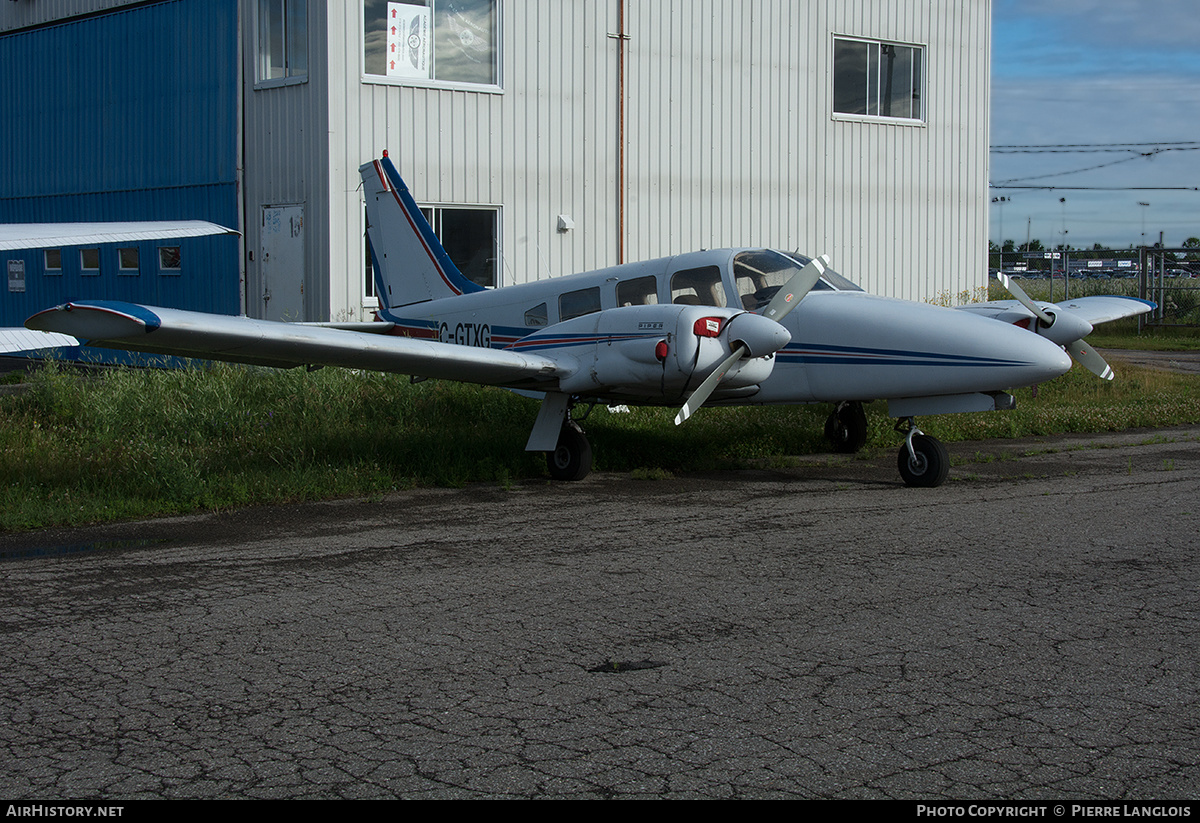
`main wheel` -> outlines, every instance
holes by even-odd
[[[945,480],[948,474],[949,466],[948,454],[943,444],[935,438],[923,434],[912,437],[912,443],[916,456],[914,461],[906,445],[901,447],[898,456],[898,470],[905,484],[911,487],[924,487],[928,488],[940,486]]]
[[[554,451],[546,453],[548,470],[551,477],[557,480],[573,481],[585,478],[590,472],[592,461],[592,449],[585,435],[573,423],[567,423],[561,430],[557,446]]]
[[[864,408],[861,403],[853,402],[837,408],[828,418],[825,425],[825,436],[831,443],[835,451],[841,453],[855,453],[862,449],[867,439],[867,422]]]

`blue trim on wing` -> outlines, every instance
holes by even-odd
[[[142,324],[148,332],[158,329],[161,325],[161,319],[154,313],[144,306],[120,301],[90,300],[73,301],[65,305],[68,311],[76,307],[102,310],[130,318]]]

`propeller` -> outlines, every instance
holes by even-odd
[[[1112,369],[1102,357],[1082,338],[1091,331],[1093,326],[1080,318],[1071,317],[1068,321],[1068,315],[1056,316],[1047,312],[1035,303],[1015,281],[1007,275],[999,272],[996,277],[1017,301],[1036,316],[1039,322],[1039,329],[1050,329],[1057,321],[1062,320],[1060,326],[1070,327],[1057,330],[1061,333],[1043,335],[1063,346],[1074,359],[1088,370],[1105,380],[1112,380],[1115,375]]]
[[[754,330],[754,326],[761,326],[756,330],[762,335],[777,339],[779,330],[765,328],[764,319],[776,327],[817,283],[830,261],[826,254],[812,260],[795,274],[778,290],[761,315],[748,313],[736,316],[729,321],[726,327],[727,337],[731,339],[733,324],[739,324],[738,332],[744,336],[734,348],[731,354],[715,368],[690,396],[678,413],[674,421],[677,426],[688,419],[710,396],[730,369],[745,356],[761,357],[779,350],[790,338],[790,334],[781,344],[770,348],[773,343],[759,348],[769,348],[769,351],[753,351],[745,341],[745,333]]]

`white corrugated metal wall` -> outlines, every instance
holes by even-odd
[[[876,293],[920,299],[977,288],[985,282],[991,0],[627,0],[627,261],[722,245],[764,245],[833,255],[836,268]],[[357,166],[387,148],[420,203],[501,205],[502,283],[509,284],[613,264],[618,258],[618,40],[618,1],[567,4],[555,0],[501,0],[501,92],[434,89],[362,81],[362,11],[360,3],[331,6],[327,30],[329,77],[330,314],[351,317],[360,308],[361,229]],[[834,34],[923,45],[926,69],[923,125],[837,119],[832,112],[832,56]],[[558,214],[571,215],[577,228],[563,235],[555,231]]]

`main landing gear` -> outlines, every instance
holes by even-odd
[[[592,449],[590,443],[577,423],[568,418],[563,424],[556,448],[552,451],[546,452],[548,470],[551,477],[556,480],[572,481],[581,480],[590,473],[592,462]]]
[[[824,433],[836,452],[848,454],[858,452],[864,447],[867,437],[867,421],[862,402],[852,401],[838,404],[825,423]]]
[[[915,424],[913,418],[909,417],[897,422],[896,431],[906,435],[905,444],[900,448],[897,461],[899,473],[907,486],[928,488],[940,486],[946,479],[949,468],[948,454],[943,444],[938,440],[923,433]]]

